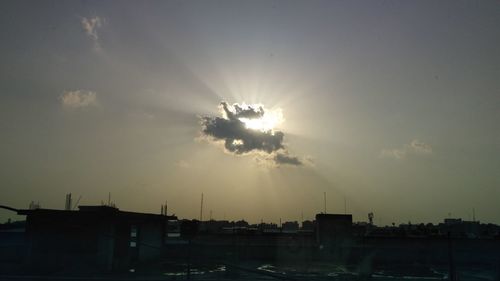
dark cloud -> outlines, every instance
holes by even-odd
[[[287,155],[289,154],[281,153],[277,153],[274,158],[274,161],[278,164],[300,165],[302,165],[303,164],[301,160],[297,157]]]
[[[205,116],[201,118],[202,130],[203,134],[213,140],[218,141],[223,141],[226,151],[238,155],[254,153],[264,153],[269,155],[276,164],[301,165],[302,163],[297,157],[289,156],[283,143],[284,133],[280,131],[269,130],[265,131],[249,129],[241,119],[257,119],[264,116],[265,110],[263,106],[242,105],[236,104],[231,106],[224,102],[220,103],[221,112],[223,117],[215,117]]]

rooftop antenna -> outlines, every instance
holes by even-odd
[[[71,193],[67,194],[66,195],[65,206],[65,210],[71,210],[72,206],[71,197]]]
[[[41,207],[40,203],[39,202],[31,201],[29,205],[29,209],[31,210],[40,209]]]
[[[201,196],[201,200],[200,213],[200,223],[203,219],[203,196],[204,196],[202,192]]]
[[[111,206],[111,194],[109,191],[108,196],[108,206]]]
[[[326,192],[324,192],[324,212],[326,215]]]
[[[72,210],[77,209],[75,208],[79,205],[78,204],[82,197],[82,195],[80,195],[78,199],[74,205],[72,209]]]

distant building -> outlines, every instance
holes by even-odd
[[[462,219],[458,218],[448,218],[444,219],[444,224],[447,225],[453,225],[462,223]]]
[[[158,258],[161,254],[167,238],[168,221],[178,219],[174,216],[129,212],[121,211],[117,208],[106,206],[80,206],[78,211],[41,209],[19,210],[18,214],[27,216],[26,223],[26,265],[32,269],[55,270],[73,266],[83,265],[93,267],[97,270],[106,271],[130,269],[137,263]]]
[[[282,225],[282,231],[285,232],[290,233],[294,233],[298,232],[299,228],[299,225],[297,221],[292,221],[294,222],[284,222]]]
[[[464,221],[461,219],[455,219],[447,218],[449,219],[444,219],[444,223],[439,225],[440,232],[446,235],[448,233],[454,237],[477,238],[481,236],[481,226],[479,221]]]
[[[221,233],[223,228],[226,227],[230,227],[231,225],[229,221],[225,220],[219,220],[221,221],[214,220],[210,220],[208,221],[204,221],[201,225],[202,231],[208,233]]]
[[[316,240],[319,245],[327,246],[336,244],[340,243],[348,238],[352,237],[352,215],[342,214],[316,214]]]
[[[302,225],[301,230],[306,231],[314,231],[315,227],[315,223],[314,221],[306,220],[302,222]]]
[[[276,223],[263,223],[263,222],[259,224],[259,230],[263,233],[278,233],[281,231]]]
[[[234,226],[237,227],[249,227],[248,221],[247,223],[245,220],[240,220],[235,222],[234,221]]]

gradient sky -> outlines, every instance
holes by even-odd
[[[376,224],[437,222],[448,216],[470,219],[473,207],[480,221],[500,223],[500,5],[497,1],[89,1],[1,1],[0,10],[0,204],[26,209],[32,199],[46,208],[63,208],[66,192],[82,198],[79,204],[101,204],[110,192],[119,209],[159,213],[161,204],[167,199],[169,210],[182,218],[199,217],[200,193],[205,195],[205,219],[211,209],[215,219],[245,219],[251,222],[268,221],[310,219],[323,209],[323,192],[327,192],[327,211],[344,213],[344,200],[355,221],[367,221],[367,212],[374,212]],[[308,161],[305,165],[270,167],[257,162],[251,155],[237,156],[224,152],[221,146],[201,138],[200,116],[219,116],[218,104],[222,101],[230,103],[262,103],[268,108],[281,108],[286,121],[280,126],[288,152]],[[0,210],[0,221],[13,217],[12,213]]]

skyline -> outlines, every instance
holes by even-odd
[[[25,209],[33,199],[46,208],[63,209],[64,194],[82,195],[81,205],[96,205],[111,193],[119,209],[155,213],[167,199],[170,208],[179,218],[197,218],[201,193],[205,194],[205,211],[212,209],[215,218],[244,219],[250,222],[288,220],[312,217],[323,210],[323,192],[328,192],[328,213],[344,213],[344,199],[355,221],[365,221],[370,211],[385,224],[413,222],[439,222],[450,214],[467,220],[474,207],[478,221],[500,224],[500,124],[500,32],[500,6],[496,1],[464,2],[449,1],[387,2],[350,1],[346,2],[315,1],[306,3],[298,1],[206,2],[168,1],[121,2],[77,1],[54,2],[5,1],[0,12],[0,101],[0,204]],[[249,121],[247,116],[260,117],[267,113],[274,116],[262,123]],[[0,222],[14,216],[0,209]]]

